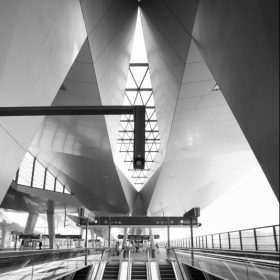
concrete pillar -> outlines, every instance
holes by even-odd
[[[155,248],[155,244],[153,232],[151,228],[149,228],[149,232],[151,245],[152,248]]]
[[[39,214],[35,213],[29,213],[28,217],[24,231],[24,234],[33,234],[34,232],[35,227],[39,216]]]
[[[50,249],[54,249],[55,231],[55,225],[54,208],[54,202],[49,200],[48,203],[47,217],[48,225],[49,243],[49,247]]]
[[[1,241],[0,248],[4,248],[5,243],[6,231],[5,223],[3,223],[5,222],[1,223],[1,228],[0,226],[1,230]]]
[[[95,243],[93,242],[96,238],[95,237],[95,232],[93,228],[90,228],[91,239],[92,241],[92,245],[93,247]]]
[[[122,247],[125,247],[127,243],[128,233],[128,228],[124,228],[124,234]]]
[[[95,232],[93,228],[90,228],[91,239],[94,240],[95,238]]]

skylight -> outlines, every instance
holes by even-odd
[[[160,147],[160,142],[159,129],[157,121],[156,112],[153,95],[153,91],[151,81],[148,60],[144,40],[140,11],[139,10],[137,21],[135,35],[130,64],[125,94],[124,105],[126,106],[141,105],[146,105],[146,127],[145,158],[146,159],[145,170],[141,171],[133,169],[133,158],[134,128],[133,116],[127,115],[122,116],[118,142],[120,148],[120,152],[122,155],[128,171],[126,175],[137,191],[140,191],[144,186],[150,173],[153,162]]]

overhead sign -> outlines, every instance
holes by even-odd
[[[132,240],[141,241],[146,240],[150,240],[150,235],[128,235],[127,239]],[[123,239],[124,237],[124,235],[118,235],[118,239]],[[160,237],[160,235],[154,235],[154,239],[159,239]]]
[[[82,235],[67,235],[55,234],[55,238],[58,239],[74,239],[78,240],[82,239]],[[42,237],[43,239],[48,238],[49,238],[49,235],[42,235]]]
[[[121,216],[119,217],[116,216],[112,217],[95,217],[95,219],[91,221],[89,221],[89,226],[108,226],[117,227],[132,226],[130,227],[137,226],[153,226],[157,227],[164,226],[190,226],[190,220],[186,219],[184,219],[181,217],[130,217],[132,216],[125,217]],[[80,225],[86,225],[87,221],[86,219],[82,218],[80,218]],[[196,225],[198,223],[197,219],[193,219],[193,225]]]
[[[21,234],[20,236],[19,234],[19,239],[40,239],[40,234],[28,234],[24,235],[26,234]]]
[[[196,218],[200,217],[200,208],[196,207],[197,208],[194,208],[190,210],[183,215],[183,218],[186,219]]]

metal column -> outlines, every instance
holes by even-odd
[[[167,217],[167,236],[168,240],[167,244],[167,248],[170,248],[170,224],[169,217]]]

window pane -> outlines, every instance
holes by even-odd
[[[55,178],[48,170],[46,178],[46,182],[45,189],[48,190],[54,191]]]
[[[207,248],[212,248],[212,236],[208,236],[206,237],[207,239]]]
[[[71,194],[69,190],[65,187],[64,192],[66,194]]]
[[[232,232],[230,233],[231,249],[239,250],[241,249],[240,246],[240,237],[239,232]]]
[[[254,234],[253,230],[248,230],[246,231],[242,231],[242,236],[243,250],[253,250],[257,249],[255,247],[255,243]]]
[[[270,251],[275,251],[275,243],[274,239],[273,228],[271,227],[267,228],[257,229],[256,231],[257,237],[257,241],[259,250]]]
[[[220,248],[220,244],[219,235],[217,234],[215,235],[213,235],[214,244],[214,248]]]
[[[18,184],[27,186],[31,186],[31,181],[33,165],[34,158],[30,153],[26,153],[26,154],[20,166],[19,172],[18,183]]]
[[[34,175],[33,183],[33,187],[43,189],[44,181],[45,172],[45,168],[36,160],[35,164]]]
[[[56,183],[56,187],[55,191],[58,192],[63,193],[63,188],[64,188],[62,184],[57,180]]]
[[[228,235],[226,232],[225,234],[221,234],[221,240],[222,248],[225,249],[229,249],[229,244]]]

